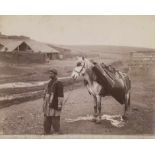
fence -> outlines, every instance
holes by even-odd
[[[151,52],[147,51],[149,52],[145,51],[147,52],[136,52],[131,54],[130,63],[130,67],[132,71],[132,73],[137,74],[143,73],[145,74],[150,71],[151,65],[152,67],[155,63],[155,52]]]

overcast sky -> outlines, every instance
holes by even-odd
[[[65,44],[69,45],[72,44],[85,44],[94,45],[98,44],[103,45],[111,45],[132,46],[147,47],[151,48],[155,48],[155,16],[0,16],[0,32],[10,35],[23,35],[28,36],[39,41],[41,41],[56,44]]]

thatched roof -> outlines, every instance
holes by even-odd
[[[4,46],[0,49],[0,51],[4,51],[11,52],[13,51],[19,46],[23,43],[25,42],[32,50],[34,52],[49,53],[58,53],[60,52],[55,49],[51,47],[46,44],[30,39],[12,39],[4,38],[0,38],[0,44]]]
[[[53,48],[52,48],[45,44],[40,42],[29,39],[24,41],[34,52],[51,53],[59,53],[59,51],[58,51]]]
[[[3,46],[0,50],[1,51],[5,51],[7,49],[8,52],[12,52],[15,48],[19,46],[23,41],[16,40],[10,39],[8,39],[0,38],[0,44],[4,45]]]

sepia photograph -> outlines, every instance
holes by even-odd
[[[155,16],[151,15],[0,15],[0,138],[66,138],[64,139],[80,138],[154,138],[155,134],[155,68]]]

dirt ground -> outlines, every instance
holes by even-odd
[[[67,122],[67,119],[75,119],[82,116],[84,117],[88,115],[93,115],[93,102],[92,98],[88,93],[85,87],[83,87],[73,90],[72,94],[64,106],[62,111],[61,124],[61,129],[64,135],[118,135],[116,136],[123,135],[127,136],[130,135],[136,135],[147,136],[145,135],[153,136],[155,133],[155,121],[154,117],[155,109],[154,105],[155,101],[155,95],[154,97],[155,87],[155,82],[153,78],[145,74],[142,76],[131,76],[132,83],[131,100],[131,105],[130,110],[128,113],[128,119],[124,126],[120,128],[114,126],[107,120],[103,120],[100,124],[96,124],[89,120],[81,120],[73,122]],[[20,135],[38,135],[38,136],[43,134],[43,122],[42,103],[43,105],[42,99],[23,103],[22,104],[14,105],[6,108],[0,109],[0,134],[3,135]],[[121,114],[123,107],[111,97],[107,97],[102,99],[102,113],[110,115]],[[69,92],[65,92],[65,96],[66,98]],[[53,135],[49,136],[52,138]]]

